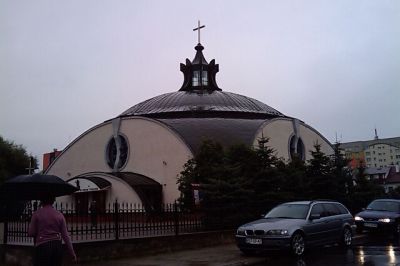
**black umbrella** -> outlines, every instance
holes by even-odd
[[[34,175],[23,175],[17,176],[7,181],[1,186],[0,193],[10,199],[19,199],[30,200],[41,199],[51,197],[56,197],[71,194],[78,190],[78,188],[68,183],[62,179],[58,177],[53,175],[33,174]]]

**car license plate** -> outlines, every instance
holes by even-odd
[[[262,243],[262,239],[254,238],[246,238],[246,243],[256,245],[261,245]]]
[[[371,223],[364,223],[365,228],[366,227],[372,228],[376,228],[379,226],[377,224]]]

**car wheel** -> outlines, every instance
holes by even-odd
[[[394,232],[394,236],[395,238],[399,238],[400,230],[400,223],[396,223],[395,225]]]
[[[350,229],[351,228],[345,227],[343,230],[341,242],[341,245],[344,247],[350,247],[352,243],[352,233]]]
[[[296,232],[292,237],[291,242],[291,251],[293,255],[297,256],[301,256],[304,254],[305,250],[305,241],[304,237],[300,232]]]
[[[357,226],[356,229],[356,233],[360,234],[364,231],[363,230],[362,226]]]

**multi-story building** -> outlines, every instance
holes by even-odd
[[[365,154],[365,162],[367,167],[386,167],[392,165],[400,165],[400,147],[384,143],[375,143],[377,144],[372,144],[367,147],[364,152]]]
[[[353,168],[357,167],[361,164],[368,168],[374,167],[377,168],[388,167],[394,165],[400,165],[400,137],[389,138],[383,139],[379,139],[375,134],[375,139],[366,141],[359,141],[344,143],[342,143],[340,147],[344,150],[346,157],[352,161],[350,163]]]
[[[56,158],[58,156],[63,152],[56,149],[52,150],[54,151],[44,154],[43,155],[43,171],[47,170],[47,169],[50,165]]]

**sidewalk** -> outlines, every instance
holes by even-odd
[[[265,261],[265,258],[259,257],[247,257],[243,256],[235,244],[226,244],[217,246],[183,251],[165,253],[148,256],[132,258],[127,258],[115,260],[111,260],[94,262],[82,265],[113,266],[129,266],[133,265],[138,266],[173,266],[177,265],[182,266],[232,266],[250,265],[264,261]]]

